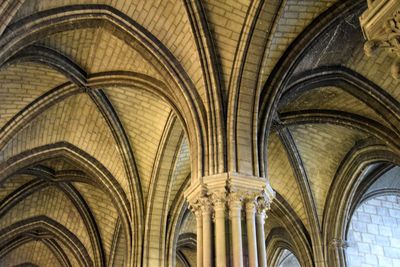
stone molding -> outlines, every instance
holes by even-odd
[[[275,197],[275,193],[269,184],[268,179],[245,175],[237,173],[223,173],[221,174],[204,177],[198,182],[193,184],[185,191],[184,195],[189,204],[189,209],[195,214],[197,219],[201,219],[202,215],[211,214],[214,223],[217,216],[226,215],[226,211],[230,220],[236,217],[246,218],[240,214],[244,213],[255,213],[262,216],[264,222],[266,216],[266,211],[270,209],[270,205]]]
[[[245,200],[263,198],[269,203],[275,198],[275,193],[266,178],[255,177],[237,173],[228,172],[210,176],[207,176],[194,183],[185,191],[184,196],[190,205],[194,205],[202,197],[210,197],[215,203],[223,201],[225,202],[228,201],[227,197],[234,193],[239,197],[239,195]],[[225,197],[225,200],[221,199]]]
[[[400,2],[397,0],[368,0],[368,8],[360,17],[360,22],[363,33],[366,40],[364,47],[365,52],[367,56],[372,56],[379,50],[386,50],[395,57],[394,61],[391,68],[392,76],[396,79],[400,79]]]

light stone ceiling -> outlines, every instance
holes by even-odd
[[[267,1],[157,0],[151,1],[109,0],[18,0],[21,5],[5,1],[11,11],[0,14],[1,22],[6,22],[0,33],[0,232],[7,234],[7,243],[0,242],[0,266],[13,266],[24,263],[41,266],[159,266],[166,264],[174,238],[196,232],[195,216],[187,211],[183,192],[196,177],[226,172],[239,172],[255,176],[267,176],[278,197],[272,209],[269,223],[266,227],[268,233],[281,233],[292,246],[304,244],[309,248],[321,241],[327,203],[337,172],[357,146],[371,140],[397,152],[400,126],[398,81],[390,77],[388,58],[385,53],[369,59],[362,50],[363,41],[357,18],[366,7],[365,1],[307,0]],[[320,70],[322,79],[330,70],[336,77],[328,81],[308,82]],[[195,262],[195,250],[186,248],[180,252],[192,266]],[[18,227],[18,221],[22,224],[20,234],[13,236],[11,230]],[[297,255],[303,263],[308,261],[299,257],[306,249],[297,247]],[[81,251],[66,240],[74,240],[82,245]],[[272,125],[263,132],[263,119]],[[177,266],[187,266],[177,257]]]

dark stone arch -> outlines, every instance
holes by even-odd
[[[327,110],[307,110],[291,112],[288,112],[280,114],[279,119],[283,126],[299,125],[306,124],[332,124],[347,127],[354,128],[358,130],[372,135],[394,147],[399,147],[398,142],[400,137],[397,133],[386,127],[380,123],[365,117],[350,113],[341,111]]]
[[[116,208],[120,216],[126,238],[126,246],[135,249],[139,249],[137,243],[133,244],[134,239],[139,238],[140,233],[136,225],[131,225],[132,221],[131,215],[130,213],[131,207],[127,197],[117,181],[103,165],[85,152],[74,146],[65,142],[60,142],[58,143],[46,145],[23,152],[11,158],[6,162],[0,164],[0,181],[7,179],[16,172],[20,171],[20,170],[47,159],[63,157],[74,163],[85,171],[89,177],[95,178],[96,180],[95,186],[100,186],[104,192],[106,192],[113,201]],[[126,259],[131,260],[127,250]],[[70,179],[76,176],[74,174],[68,178]]]
[[[113,34],[119,34],[121,39],[126,40],[132,40],[138,44],[149,55],[161,64],[169,77],[179,89],[170,91],[174,94],[176,107],[179,107],[180,113],[187,128],[191,146],[191,150],[197,155],[196,160],[192,160],[192,168],[196,174],[196,178],[208,173],[208,161],[206,160],[208,147],[207,128],[207,117],[204,106],[193,84],[183,68],[170,52],[159,41],[140,25],[119,11],[109,6],[103,5],[76,5],[39,12],[35,15],[29,16],[9,26],[8,31],[4,34],[4,38],[0,42],[0,62],[5,62],[18,51],[31,44],[40,36],[47,35],[53,33],[81,27],[97,27],[99,24],[111,27]],[[216,131],[222,131],[222,129],[216,129]]]
[[[291,250],[297,252],[295,253],[299,260],[302,266],[314,266],[314,259],[312,255],[312,249],[310,237],[308,232],[305,227],[302,223],[301,220],[290,206],[280,194],[276,192],[276,199],[272,202],[270,211],[271,215],[275,217],[280,223],[280,224],[285,226],[285,228],[278,228],[284,231],[279,235],[282,240],[291,245]],[[269,242],[271,237],[267,235],[266,239],[266,243],[267,251],[270,251]],[[282,234],[284,232],[286,238],[282,239],[283,235]]]
[[[292,100],[305,92],[323,87],[332,86],[336,87],[352,95],[370,107],[376,112],[392,126],[392,130],[398,134],[400,130],[400,103],[380,87],[356,72],[343,66],[327,66],[315,69],[311,71],[307,71],[299,74],[293,77],[281,97],[279,104],[279,106],[283,106]]]
[[[363,176],[363,171],[371,164],[379,163],[400,165],[399,150],[394,150],[382,143],[377,142],[373,140],[367,140],[357,144],[352,149],[345,157],[342,161],[336,173],[332,184],[328,193],[323,216],[323,223],[322,232],[325,248],[324,252],[328,266],[342,266],[344,264],[344,254],[341,248],[341,242],[345,239],[347,223],[352,209],[352,204],[355,198],[357,190],[362,182]]]
[[[0,67],[3,68],[8,67],[8,65],[26,62],[34,62],[39,64],[43,64],[55,69],[70,79],[74,83],[80,87],[84,87],[86,82],[87,77],[87,73],[77,64],[67,57],[54,50],[44,46],[40,45],[31,45],[26,47],[10,58]]]
[[[257,128],[258,130],[258,148],[260,171],[262,175],[267,176],[266,169],[266,140],[271,129],[272,123],[280,101],[282,94],[287,86],[295,68],[300,61],[306,54],[307,49],[315,43],[320,35],[345,16],[354,10],[362,7],[366,4],[364,0],[350,1],[343,0],[333,5],[311,22],[303,31],[289,46],[278,62],[264,85],[260,95],[259,103],[258,122]]]
[[[19,237],[26,236],[36,239],[56,239],[70,249],[80,264],[88,267],[93,266],[93,262],[84,246],[78,238],[71,232],[59,223],[45,216],[36,216],[13,224],[1,230],[0,231],[0,235],[2,239],[0,243],[2,249],[6,249],[8,245],[12,245],[14,239],[18,242]]]

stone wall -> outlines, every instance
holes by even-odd
[[[370,199],[361,204],[355,211],[350,223],[347,239],[349,247],[346,250],[347,265],[353,267],[393,267],[400,266],[400,196],[390,195],[386,196],[382,195]]]
[[[301,267],[296,257],[293,253],[288,250],[285,249],[282,253],[277,266],[280,267]]]

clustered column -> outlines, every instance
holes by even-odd
[[[269,207],[269,203],[262,194],[258,193],[238,192],[215,192],[210,194],[205,194],[199,198],[191,206],[196,215],[197,225],[197,262],[199,267],[208,266],[224,267],[229,265],[236,267],[246,266],[255,267],[267,267],[265,242],[264,223],[266,216],[265,212]],[[247,242],[248,254],[248,262],[244,262],[243,251],[243,241]],[[227,215],[229,211],[229,223],[230,231],[226,231]],[[242,240],[242,231],[246,231],[247,240]],[[242,229],[242,219],[245,220],[246,229]],[[225,236],[229,234],[229,239]]]

